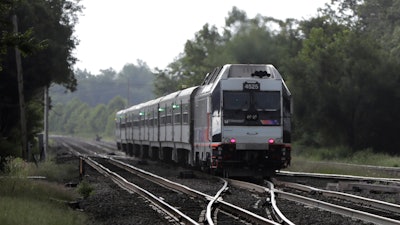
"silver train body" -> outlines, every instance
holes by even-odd
[[[118,148],[130,155],[167,161],[195,167],[229,176],[271,176],[278,170],[289,167],[291,158],[291,94],[280,74],[273,65],[257,64],[229,64],[216,68],[207,75],[202,85],[185,89],[117,112],[116,117],[116,140]]]

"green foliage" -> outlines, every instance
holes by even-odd
[[[320,16],[301,21],[290,19],[283,21],[259,15],[252,19],[247,18],[246,13],[234,7],[229,13],[221,35],[214,26],[204,25],[192,40],[187,41],[183,55],[170,64],[168,69],[160,71],[156,77],[155,90],[157,96],[177,90],[184,84],[188,86],[199,85],[203,77],[216,66],[228,63],[271,63],[279,68],[294,96],[294,139],[312,146],[349,146],[345,152],[353,153],[358,150],[368,148],[393,154],[399,152],[391,146],[400,146],[400,139],[395,137],[399,127],[400,113],[400,92],[397,88],[400,84],[399,66],[398,39],[394,34],[400,30],[400,25],[397,14],[400,4],[396,1],[381,2],[374,0],[363,1],[345,0],[335,0],[320,10]],[[333,155],[327,151],[321,158],[336,158],[338,151]]]
[[[86,198],[90,196],[90,194],[94,191],[94,187],[91,186],[88,182],[84,180],[84,181],[81,182],[78,186],[78,194],[79,192],[82,196],[82,197]]]
[[[91,137],[98,135],[108,137],[113,137],[115,128],[115,116],[116,112],[126,107],[126,102],[121,96],[115,96],[107,105],[103,104],[100,104],[94,107],[91,107],[87,104],[76,98],[64,105],[58,104],[54,106],[49,116],[49,128],[50,132],[73,135],[81,135]]]
[[[0,24],[2,28],[0,36],[0,73],[3,69],[2,64],[3,57],[8,53],[9,49],[12,49],[15,45],[19,49],[22,55],[25,56],[30,55],[38,51],[43,50],[46,46],[46,41],[39,41],[35,39],[34,33],[32,27],[22,33],[14,33],[13,30],[11,20],[7,21],[8,20],[4,19],[12,13],[12,9],[18,6],[18,2],[10,0],[11,1],[0,1]]]
[[[169,76],[167,71],[164,71],[158,70],[156,74],[156,77],[154,83],[154,93],[156,97],[160,97],[173,92],[179,90],[179,84],[177,80],[177,76]]]
[[[79,197],[79,193],[72,189],[67,188],[62,184],[66,181],[70,181],[78,178],[78,168],[76,164],[69,163],[65,164],[57,164],[52,161],[52,155],[49,153],[48,161],[39,163],[38,167],[33,163],[28,163],[19,158],[7,158],[6,168],[8,173],[0,179],[0,224],[30,224],[34,225],[51,224],[87,224],[87,219],[85,215],[71,209],[67,206],[66,202],[73,201]],[[26,179],[26,175],[46,176],[46,180],[34,180]],[[58,181],[59,183],[51,182]]]
[[[104,104],[99,104],[92,110],[90,115],[89,116],[88,121],[90,128],[91,131],[92,129],[95,133],[104,132],[106,127],[107,121],[106,119],[99,119],[102,118],[108,118],[109,115],[107,114],[106,107]]]
[[[51,225],[55,224],[62,225],[79,225],[87,223],[87,219],[85,215],[79,212],[68,209],[66,205],[61,204],[45,202],[38,200],[28,200],[23,198],[17,197],[18,198],[10,197],[2,197],[2,201],[0,201],[0,224],[19,224],[42,225]]]
[[[29,174],[30,166],[32,166],[23,160],[24,159],[19,158],[7,157],[5,161],[4,171],[11,176],[24,178]]]
[[[8,160],[12,158],[12,157],[16,157],[20,156],[21,150],[20,152],[17,144],[9,141],[10,140],[0,139],[0,171],[4,171],[4,167]]]
[[[28,123],[27,128],[28,141],[33,142],[35,135],[43,129],[43,91],[45,87],[55,83],[62,85],[71,91],[75,90],[77,84],[72,69],[76,60],[73,56],[72,52],[77,43],[77,39],[72,35],[77,19],[76,15],[80,12],[81,7],[76,0],[60,0],[50,1],[40,0],[34,1],[20,0],[0,1],[0,94],[1,98],[0,111],[0,138],[10,143],[17,143],[21,142],[19,97],[17,82],[17,72],[14,47],[17,47],[22,53],[22,71],[24,88],[25,108]],[[14,33],[12,19],[15,15],[17,19],[18,33]],[[18,156],[19,151],[10,153]],[[2,151],[1,155],[7,151]]]
[[[78,212],[69,209],[65,203],[65,201],[71,201],[76,199],[77,195],[70,191],[65,189],[62,185],[47,182],[35,181],[19,178],[2,178],[0,181],[0,195],[2,200],[0,202],[0,224],[30,224],[34,225],[49,224],[85,224],[86,217]]]
[[[92,107],[98,104],[106,104],[117,96],[121,96],[129,100],[129,105],[139,103],[153,98],[153,93],[152,95],[154,75],[146,64],[138,60],[138,65],[130,64],[126,64],[121,71],[117,73],[116,71],[110,68],[110,69],[101,70],[101,74],[94,75],[86,71],[78,70],[76,72],[77,81],[79,84],[78,89],[74,92],[70,93],[66,93],[63,87],[59,86],[55,86],[50,89],[50,94],[53,102],[65,104],[75,98],[76,98]]]
[[[303,157],[305,157],[311,160],[320,161],[338,161],[343,160],[347,158],[351,158],[352,154],[352,152],[350,148],[343,146],[337,146],[330,148],[324,148],[320,147],[318,148],[299,145],[295,145],[297,149],[295,151],[296,157],[299,155]]]
[[[393,93],[392,83],[387,81],[393,79],[398,82],[398,75],[392,69],[398,67],[395,63],[384,59],[388,56],[382,49],[377,41],[364,31],[351,27],[347,27],[332,20],[325,19],[325,23],[321,23],[321,17],[307,22],[303,22],[304,31],[309,31],[305,36],[309,37],[303,41],[303,47],[294,61],[294,65],[288,69],[293,77],[291,81],[293,94],[296,99],[296,127],[300,127],[299,133],[309,132],[311,136],[319,136],[318,144],[327,146],[342,145],[350,146],[352,151],[369,147],[394,153],[390,148],[393,143],[399,141],[391,135],[399,128],[389,121],[398,120],[393,112],[400,110],[396,105],[388,106],[400,98]],[[311,30],[308,23],[313,24]]]
[[[390,155],[383,153],[377,153],[372,150],[372,149],[369,148],[364,150],[358,151],[354,154],[352,156],[349,160],[349,162],[359,164],[369,165],[380,166],[395,167],[399,167],[400,165],[400,161],[399,157],[394,157]]]
[[[169,65],[167,69],[157,71],[155,83],[155,93],[157,97],[180,89],[201,84],[207,73],[212,71],[215,67],[230,63],[269,63],[282,66],[287,58],[296,52],[299,47],[298,41],[289,38],[296,34],[291,27],[295,25],[295,21],[289,19],[284,22],[273,18],[258,16],[253,19],[249,19],[245,12],[233,7],[232,12],[229,12],[229,16],[226,20],[226,27],[221,35],[216,27],[205,24],[200,31],[196,32],[194,39],[187,41],[184,48],[184,52],[179,58]],[[277,31],[269,27],[279,27]]]
[[[345,163],[349,161],[338,161],[340,160],[332,161],[315,161],[312,159],[307,158],[301,155],[295,157],[292,161],[292,165],[287,169],[291,171],[306,172],[316,173],[337,174],[342,174],[358,176],[381,177],[389,178],[387,177],[397,178],[397,175],[381,169],[370,167],[363,165],[358,165],[351,162]],[[384,161],[389,158],[385,158]]]
[[[80,87],[79,102],[67,102],[73,98],[62,101],[66,105],[56,105],[53,110],[63,116],[58,120],[52,113],[52,120],[56,125],[51,130],[71,133],[90,132],[103,132],[108,135],[113,134],[113,115],[117,109],[109,103],[113,96],[128,96],[128,106],[154,98],[146,91],[153,90],[155,96],[161,96],[183,88],[201,84],[203,79],[214,67],[229,63],[270,63],[275,65],[283,75],[293,95],[294,101],[294,131],[293,138],[307,147],[316,148],[337,149],[333,151],[327,150],[310,151],[310,157],[314,154],[321,159],[332,159],[348,156],[362,149],[370,149],[391,154],[398,154],[398,149],[392,146],[400,146],[400,140],[397,135],[400,117],[400,81],[399,64],[400,56],[398,44],[400,25],[397,14],[400,5],[398,1],[354,0],[335,0],[320,10],[319,16],[300,21],[288,18],[284,21],[259,15],[254,18],[248,18],[245,12],[233,7],[221,32],[215,26],[206,24],[195,34],[193,39],[186,42],[183,53],[164,69],[156,69],[155,78],[144,62],[138,62],[140,66],[128,65],[118,74],[113,69],[103,70],[99,76],[94,76],[84,71],[77,72]],[[88,106],[82,106],[83,102],[87,102]],[[119,92],[113,92],[116,86]],[[74,115],[73,110],[78,110]]]
[[[351,152],[349,148],[344,147],[322,148],[312,148],[304,146],[298,146],[296,143],[293,160],[288,170],[293,171],[305,172],[322,173],[344,174],[360,176],[383,177],[398,177],[395,173],[370,166],[377,166],[398,167],[399,165],[400,158],[391,156],[387,154],[374,152],[370,149],[360,150],[354,153]]]
[[[0,180],[0,192],[2,196],[17,197],[28,199],[32,199],[40,201],[40,200],[45,201],[51,201],[50,197],[51,198],[60,199],[58,200],[72,201],[78,196],[72,192],[67,192],[64,187],[64,186],[60,184],[52,183],[45,181],[37,181],[19,178],[4,178]]]
[[[72,180],[76,179],[79,174],[79,168],[76,163],[76,162],[73,161],[68,163],[58,164],[53,160],[52,161],[53,157],[54,156],[48,155],[48,160],[41,162],[38,163],[38,166],[31,165],[31,169],[29,171],[29,175],[32,176],[45,176],[47,181],[62,183],[69,182]]]

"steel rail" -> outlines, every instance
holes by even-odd
[[[263,186],[251,183],[241,181],[237,180],[229,179],[229,183],[237,187],[247,189],[251,189],[260,193],[270,192],[271,196],[271,202],[273,209],[284,223],[285,224],[293,225],[295,224],[285,217],[276,204],[275,195],[275,190],[274,186],[272,182],[267,182],[268,188]]]
[[[131,193],[135,192],[151,202],[162,211],[168,215],[176,221],[180,222],[184,222],[187,224],[191,224],[198,225],[200,224],[189,217],[172,206],[163,201],[156,196],[134,184],[129,182],[125,179],[117,174],[111,171],[95,161],[88,156],[80,153],[72,148],[72,146],[62,141],[62,145],[68,149],[71,153],[79,157],[83,160],[89,165],[100,173],[109,178],[115,183],[123,189]],[[105,156],[99,156],[102,158],[110,159],[109,157]]]
[[[380,216],[357,210],[352,209],[345,207],[332,204],[298,195],[278,190],[275,192],[278,193],[278,197],[297,202],[303,204],[308,205],[329,211],[353,218],[359,219],[364,221],[382,225],[396,225],[400,224],[400,221]]]
[[[122,188],[129,192],[133,192],[137,193],[150,201],[159,208],[177,221],[187,224],[199,225],[199,223],[195,221],[191,218],[185,214],[178,210],[172,206],[161,200],[158,197],[134,184],[127,181],[127,180],[115,173],[106,168],[89,157],[84,158],[85,162],[95,169],[100,173],[112,179],[112,181]]]
[[[352,180],[367,181],[371,181],[388,182],[400,185],[400,179],[396,178],[379,178],[375,177],[355,176],[351,175],[331,174],[313,173],[301,172],[281,171],[279,171],[275,174],[280,175],[286,176],[311,177],[323,178],[332,179]]]
[[[271,195],[271,203],[273,207],[274,210],[278,215],[284,222],[286,224],[290,225],[294,225],[294,223],[292,222],[284,216],[282,212],[281,212],[276,204],[275,190],[274,185],[272,182],[268,181],[267,180],[267,184],[269,187]]]
[[[212,208],[213,205],[218,199],[224,190],[225,191],[227,189],[228,183],[226,180],[221,179],[224,183],[223,187],[219,190],[212,200],[210,200],[207,206],[206,215],[206,219],[209,225],[214,225],[214,223],[211,216]]]
[[[189,195],[193,197],[202,198],[206,199],[208,201],[212,200],[213,198],[214,197],[206,194],[190,188],[181,184],[174,182],[171,181],[160,176],[153,174],[141,169],[134,166],[113,158],[114,157],[107,157],[107,159],[109,159],[112,164],[135,174],[144,178],[152,181],[160,185],[171,189],[176,190]]]
[[[177,183],[168,180],[164,178],[150,173],[141,169],[120,161],[108,156],[99,156],[102,158],[111,160],[111,163],[121,168],[126,169],[138,175],[141,173],[143,178],[148,179],[154,180],[158,180],[159,184],[163,185],[172,189],[178,190],[184,193],[197,197],[201,197],[209,201],[213,199],[213,197],[204,193],[198,191]],[[280,224],[258,215],[247,210],[231,204],[222,200],[218,198],[217,203],[213,203],[219,205],[219,207],[230,213],[238,215],[253,223],[258,224],[265,224],[280,225]],[[122,178],[126,182],[120,182],[115,178],[119,176],[118,175],[112,180],[118,185],[129,192],[137,190],[140,195],[144,194],[145,199],[147,195],[154,200],[153,204],[157,205],[156,202],[161,202],[162,205],[159,207],[164,207],[165,204],[167,209],[172,208],[174,213],[182,213],[171,206],[170,206],[164,202],[160,200],[155,196],[139,187],[129,182]],[[110,175],[105,171],[110,171],[102,166],[95,166],[100,164],[92,160],[94,162],[88,165],[94,165],[96,170],[100,173],[110,178]],[[73,150],[70,145],[64,143],[62,144],[70,150],[74,154],[80,157],[87,162],[89,162],[89,157]],[[185,215],[183,214],[182,216],[172,217],[175,219],[177,218],[184,219]],[[191,221],[187,224],[192,224]],[[200,224],[195,222],[194,224]]]
[[[234,205],[227,202],[221,201],[223,200],[218,200],[219,207],[224,210],[232,213],[246,219],[251,222],[257,224],[276,225],[280,225],[282,224],[273,221],[261,216],[244,209]]]
[[[350,201],[354,203],[359,203],[363,204],[368,205],[377,209],[384,210],[396,213],[400,213],[400,205],[395,204],[377,200],[375,199],[366,198],[346,193],[320,189],[312,187],[305,185],[288,182],[278,181],[274,183],[281,185],[303,191],[308,192],[314,192],[330,197],[334,197],[336,198]]]
[[[152,180],[157,183],[164,186],[190,195],[196,197],[203,198],[208,201],[213,200],[213,197],[204,193],[198,191],[190,188],[181,184],[173,182],[169,180],[138,168],[131,165],[115,159],[112,157],[108,157],[114,165],[118,166],[136,174],[143,177],[143,178]],[[226,202],[217,197],[216,203],[222,209],[233,214],[238,215],[243,218],[244,218],[253,223],[260,224],[271,224],[278,225],[280,224],[266,218],[251,212],[247,210]]]

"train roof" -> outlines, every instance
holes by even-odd
[[[144,106],[150,106],[158,104],[162,99],[164,97],[160,97],[146,102],[145,101]]]
[[[180,91],[176,91],[176,92],[171,93],[167,95],[162,98],[161,102],[170,100],[176,98],[176,95],[177,97]]]
[[[194,87],[187,88],[183,90],[181,90],[178,96],[179,97],[190,95],[191,95],[196,88],[198,88],[198,86],[194,86]]]
[[[193,86],[195,87],[190,87],[182,90],[171,93],[163,97],[162,98],[160,102],[172,100],[180,97],[189,95],[199,86]]]
[[[116,117],[118,118],[122,118],[126,110],[124,109],[116,112]]]
[[[270,64],[228,64],[223,67],[222,73],[223,73],[222,79],[223,78],[245,77],[257,77],[261,79],[282,79],[282,76],[274,66]]]
[[[210,73],[206,76],[204,80],[202,85],[212,84],[219,80],[231,78],[244,78],[249,77],[263,79],[272,79],[283,80],[281,75],[275,67],[271,64],[227,64],[221,67],[217,67]]]

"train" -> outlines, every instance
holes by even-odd
[[[135,105],[117,112],[115,116],[116,125],[115,136],[117,148],[129,155],[147,159],[159,160],[191,167],[227,177],[242,176],[254,176],[271,177],[279,170],[289,167],[291,160],[291,130],[292,106],[292,95],[278,70],[272,64],[227,64],[216,68],[206,75],[201,85],[186,88],[152,100]]]

